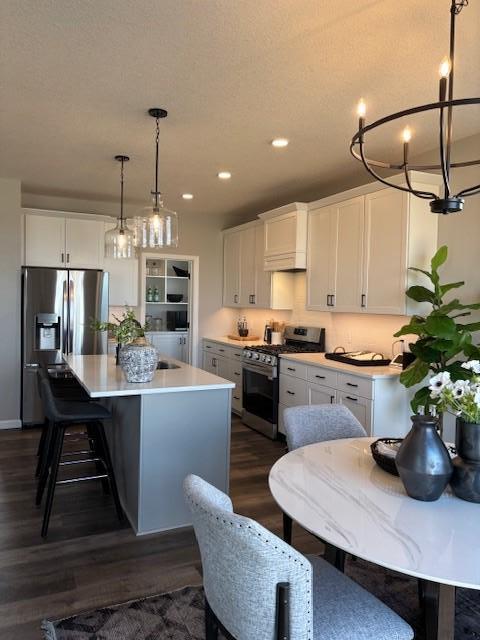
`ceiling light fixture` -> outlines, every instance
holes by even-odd
[[[289,140],[285,138],[276,138],[271,141],[271,145],[276,148],[283,148],[288,146],[289,142]]]
[[[134,257],[134,233],[127,227],[127,222],[124,217],[124,163],[129,161],[129,157],[124,155],[116,155],[115,160],[121,163],[120,180],[120,216],[117,221],[117,225],[105,233],[105,257],[117,259],[129,259]]]
[[[183,195],[182,193],[182,198],[186,200],[192,200],[194,196],[190,193],[184,193]]]
[[[230,179],[232,174],[228,171],[220,171],[217,175],[218,178],[223,180],[227,180]]]
[[[134,219],[135,225],[135,246],[139,248],[151,248],[174,247],[178,247],[178,222],[176,213],[165,208],[163,204],[162,194],[159,189],[159,137],[160,133],[159,122],[161,118],[167,117],[167,111],[161,108],[151,108],[148,112],[151,117],[155,118],[156,123],[155,150],[155,185],[154,189],[151,193],[152,199],[152,204],[144,208],[136,214]]]
[[[377,180],[386,185],[412,194],[420,198],[430,200],[431,212],[445,214],[463,211],[464,198],[480,193],[480,184],[466,188],[456,193],[452,191],[450,181],[452,169],[480,165],[480,159],[458,162],[451,162],[451,155],[453,120],[453,108],[480,104],[480,97],[453,99],[455,51],[455,18],[468,4],[468,0],[452,0],[450,10],[450,44],[449,57],[444,59],[440,66],[439,101],[411,108],[386,116],[366,126],[366,105],[362,98],[358,105],[357,112],[359,119],[359,128],[353,137],[350,146],[350,151],[355,158],[363,163],[366,170]],[[439,146],[438,151],[439,163],[428,165],[409,165],[411,130],[407,127],[403,132],[403,162],[393,163],[367,158],[365,148],[365,138],[367,133],[387,123],[429,111],[439,114]],[[443,182],[443,193],[441,197],[431,192],[415,189],[411,184],[408,170],[429,171],[440,170]],[[375,168],[399,170],[404,171],[406,187],[393,184],[376,172]]]

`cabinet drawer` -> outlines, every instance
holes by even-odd
[[[229,356],[232,360],[238,361],[238,363],[241,363],[242,359],[243,351],[243,349],[235,347],[230,347],[230,351]]]
[[[280,370],[281,374],[285,374],[289,376],[293,376],[305,380],[307,379],[307,366],[301,363],[298,363],[280,358]]]
[[[279,403],[289,406],[304,405],[308,404],[308,393],[306,381],[304,380],[287,375],[280,375],[279,396]]]
[[[203,344],[204,351],[212,353],[219,355],[225,355],[225,349],[223,352],[219,350],[221,348],[223,349],[222,345],[213,341],[205,340],[204,339]]]
[[[326,368],[308,366],[307,371],[307,381],[317,384],[324,385],[328,387],[337,388],[337,372]]]
[[[348,392],[354,395],[358,395],[364,398],[373,398],[373,380],[366,378],[349,374],[342,373],[338,373],[337,385],[337,389],[341,391]]]
[[[368,435],[372,435],[372,400],[350,393],[338,392],[337,395],[337,402],[346,406],[355,416],[365,429]]]

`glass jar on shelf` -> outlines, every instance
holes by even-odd
[[[146,274],[147,276],[151,275],[151,268],[149,262],[147,262],[146,265]]]
[[[157,287],[156,286],[153,292],[153,302],[159,302],[160,300],[160,296],[159,291]]]
[[[159,332],[162,331],[163,322],[162,318],[158,317],[157,316],[154,320],[154,327],[155,331]]]
[[[153,300],[153,291],[151,287],[148,287],[146,293],[146,302],[152,302]]]
[[[159,274],[159,270],[158,266],[156,262],[152,262],[150,275],[154,276],[158,276]]]

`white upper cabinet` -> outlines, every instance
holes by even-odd
[[[422,312],[422,305],[409,300],[405,294],[406,288],[421,281],[418,274],[410,271],[409,267],[428,269],[430,260],[437,248],[438,216],[431,213],[428,202],[405,192],[389,188],[373,190],[373,184],[365,187],[366,194],[342,200],[341,194],[325,199],[325,205],[321,201],[309,212],[308,236],[307,308],[317,310],[407,315]],[[435,177],[426,177],[417,173],[412,181],[415,188],[436,191]]]
[[[102,269],[104,262],[104,221],[70,218],[65,219],[66,230],[65,234],[66,238],[66,260],[68,268],[89,269]]]
[[[62,215],[47,215],[26,212],[25,217],[25,265],[32,266],[83,269],[103,269],[104,263],[104,222],[95,219],[89,220],[85,217],[81,218],[69,217]]]
[[[238,231],[224,235],[224,279],[223,302],[224,306],[233,307],[231,306],[240,307],[240,266],[241,244],[241,233]]]
[[[65,219],[62,217],[58,217],[38,215],[25,215],[25,266],[59,267],[64,267],[66,259],[65,250]]]
[[[306,269],[307,227],[307,212],[308,208],[306,203],[293,203],[259,215],[265,223],[264,244],[264,270],[275,271],[298,269]]]
[[[364,198],[358,197],[334,205],[313,210],[309,213],[308,234],[307,304],[308,308],[318,310],[356,312],[361,310],[362,294],[362,277],[364,218]]]
[[[109,272],[109,302],[110,306],[122,306],[126,305],[134,307],[138,305],[138,284],[139,280],[138,273],[138,258],[125,259],[104,258],[104,270]],[[105,223],[104,232],[110,229],[115,225],[111,223]]]
[[[335,246],[336,255],[335,262],[335,272],[332,279],[332,287],[330,302],[330,307],[337,311],[356,312],[361,310],[362,298],[362,270],[359,266],[363,264],[364,207],[364,201],[363,197],[348,200],[339,204],[334,207],[334,218],[333,227],[337,229],[336,237],[332,238],[332,251]]]
[[[293,302],[293,281],[291,273],[276,273],[266,272],[264,268],[264,224],[258,222],[240,226],[224,233],[224,281],[223,304],[227,307],[282,309],[291,309]]]

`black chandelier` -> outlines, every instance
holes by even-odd
[[[455,194],[451,191],[450,180],[451,169],[480,165],[480,159],[460,162],[451,162],[451,154],[453,119],[453,109],[457,107],[480,104],[480,97],[453,99],[455,51],[455,18],[468,4],[468,0],[452,0],[450,11],[450,42],[449,57],[444,59],[440,67],[439,101],[407,109],[384,117],[368,125],[365,120],[366,106],[362,98],[358,104],[359,128],[353,137],[350,146],[350,151],[355,158],[362,162],[368,172],[377,180],[386,185],[430,201],[431,212],[445,214],[463,211],[464,198],[480,193],[480,184],[469,187]],[[438,112],[439,122],[439,164],[431,165],[409,165],[409,145],[412,134],[408,125],[403,131],[403,157],[401,162],[391,163],[368,158],[365,151],[365,134],[387,123],[409,116],[429,111]],[[418,190],[412,187],[408,170],[427,171],[440,170],[443,182],[443,193],[441,197],[431,192]],[[406,186],[394,184],[378,174],[374,168],[398,170],[404,172]]]

